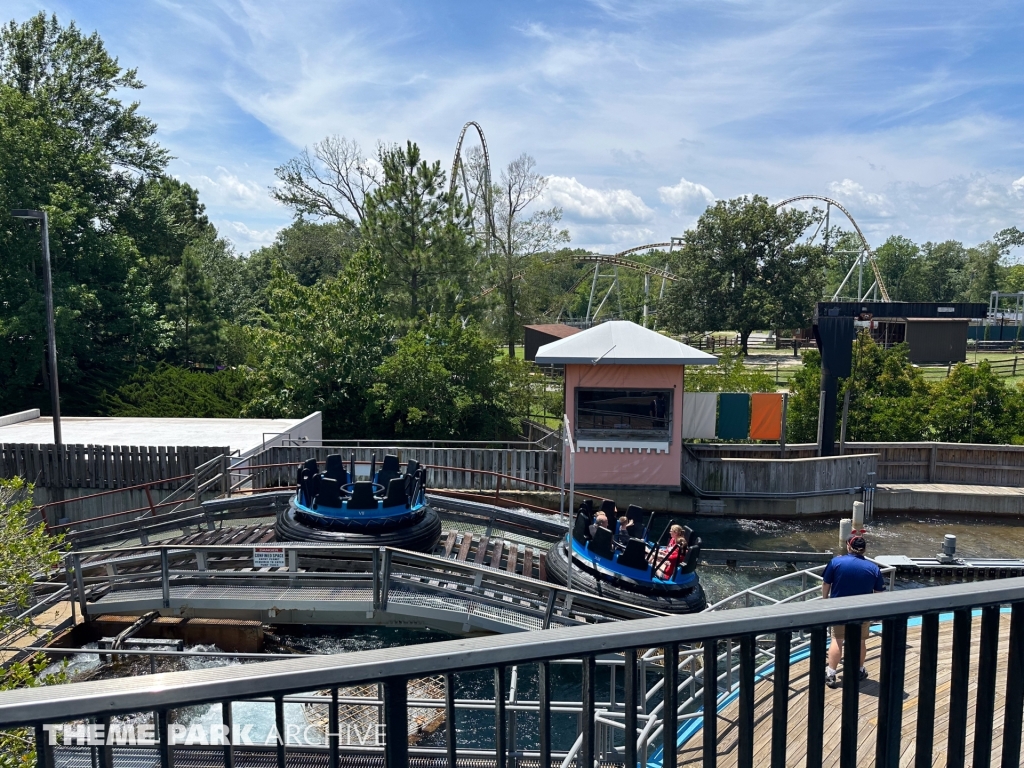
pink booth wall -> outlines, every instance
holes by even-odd
[[[660,365],[565,365],[565,387],[566,411],[575,430],[575,391],[577,387],[648,389],[674,389],[670,443],[667,453],[635,449],[596,449],[584,451],[578,447],[575,462],[575,482],[577,486],[622,486],[670,488],[678,490],[681,483],[681,439],[684,366]],[[569,482],[569,458],[567,445],[563,464],[565,483]]]

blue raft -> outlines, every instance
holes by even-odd
[[[275,529],[279,540],[390,546],[425,552],[431,552],[441,535],[441,521],[437,514],[426,502],[425,471],[416,461],[410,459],[403,473],[397,456],[386,455],[378,471],[375,456],[371,463],[370,480],[356,480],[354,455],[346,470],[341,455],[327,456],[325,468],[321,473],[316,459],[308,459],[298,470],[297,489],[287,508],[279,513]]]
[[[611,529],[599,528],[591,535],[590,526],[594,518],[592,504],[588,499],[576,514],[572,533],[552,545],[547,553],[546,568],[550,580],[564,585],[568,583],[570,556],[572,564],[572,587],[622,601],[667,612],[686,613],[703,611],[707,605],[704,591],[696,572],[702,540],[690,529],[684,526],[688,548],[668,580],[656,576],[663,555],[656,543],[643,538],[642,520],[646,513],[641,507],[631,506],[626,515],[634,524],[630,527],[628,540],[623,548],[615,545]],[[615,507],[611,501],[605,501],[602,507],[612,521]]]

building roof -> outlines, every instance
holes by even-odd
[[[244,454],[283,433],[292,433],[292,439],[302,439],[296,430],[306,432],[306,428],[298,426],[306,419],[167,418],[121,417],[65,417],[61,418],[62,441],[68,445],[195,446],[226,447]],[[0,427],[0,443],[53,444],[53,428],[51,416],[28,419]],[[320,440],[319,427],[317,423],[315,438]]]
[[[526,328],[533,330],[552,336],[559,338],[563,338],[580,333],[580,329],[563,324],[535,324],[523,326]]]
[[[716,357],[628,321],[609,321],[574,335],[544,345],[537,351],[536,362],[542,364],[663,365],[706,365],[718,363]]]

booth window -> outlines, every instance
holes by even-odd
[[[584,389],[579,387],[576,391],[576,433],[578,439],[592,439],[651,440],[664,441],[670,439],[672,414],[673,390]]]

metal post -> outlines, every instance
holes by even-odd
[[[845,454],[845,450],[846,434],[848,419],[850,400],[850,390],[847,386],[844,396],[843,408],[840,435],[840,446],[839,455],[842,456]]]
[[[569,468],[570,472],[569,495],[569,512],[566,537],[567,553],[567,589],[572,590],[572,585],[573,560],[572,535],[573,520],[575,513],[574,500],[575,478],[575,456],[576,450],[572,434],[569,417],[566,413],[563,418],[567,443],[569,450]]]
[[[164,608],[170,608],[169,573],[169,556],[167,548],[163,547],[160,552],[161,562],[162,603]]]

